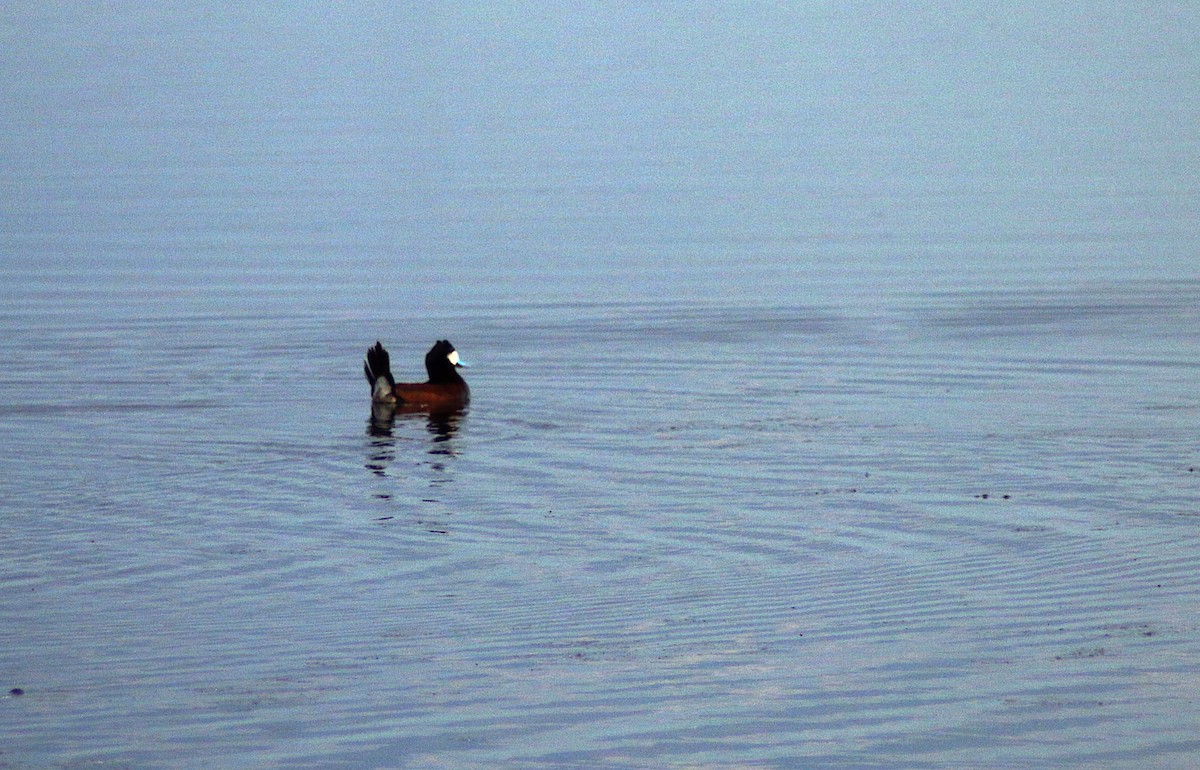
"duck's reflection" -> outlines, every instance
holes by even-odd
[[[397,422],[410,424],[424,418],[432,444],[427,452],[442,459],[457,455],[457,448],[453,440],[467,411],[465,407],[443,410],[436,410],[400,407],[391,404],[373,403],[367,426],[367,434],[370,438],[370,454],[366,467],[377,475],[386,475],[387,468],[395,460],[397,439],[395,433]],[[434,468],[443,469],[441,462],[433,462]]]

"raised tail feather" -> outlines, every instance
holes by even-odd
[[[390,356],[378,340],[373,348],[368,348],[364,362],[364,373],[370,386],[374,389],[379,378],[385,378],[390,386],[394,386],[394,379],[390,369]]]

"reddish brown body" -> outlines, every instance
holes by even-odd
[[[452,408],[465,405],[469,400],[469,389],[466,382],[461,380],[456,383],[452,382],[442,383],[397,383],[392,387],[398,406],[441,408]]]

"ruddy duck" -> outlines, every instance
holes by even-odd
[[[438,340],[425,356],[425,364],[429,378],[426,383],[396,383],[390,370],[390,357],[379,341],[367,351],[364,363],[364,372],[372,391],[372,401],[377,404],[390,404],[412,408],[451,409],[466,406],[470,396],[469,388],[456,369],[467,366],[460,359],[457,351],[448,340]]]

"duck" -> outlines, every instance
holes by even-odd
[[[470,397],[469,386],[456,370],[467,366],[451,343],[445,339],[436,341],[425,357],[425,365],[429,379],[424,383],[396,383],[390,369],[390,355],[378,340],[373,347],[368,348],[364,361],[364,372],[371,389],[373,404],[386,404],[409,408],[428,409],[457,409],[466,405]]]

